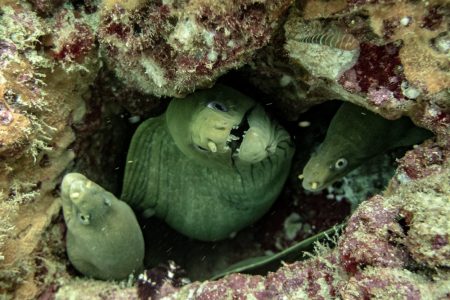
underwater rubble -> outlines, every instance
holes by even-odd
[[[365,299],[373,297],[384,299],[447,299],[450,295],[450,69],[449,3],[443,0],[419,1],[364,1],[342,0],[321,1],[261,0],[230,1],[196,0],[165,1],[69,0],[0,0],[0,299],[160,299]],[[125,152],[137,123],[143,119],[160,114],[167,107],[168,97],[181,97],[198,89],[209,87],[232,72],[246,92],[253,90],[281,122],[298,122],[301,114],[329,100],[349,101],[391,120],[407,115],[416,125],[432,131],[435,136],[403,154],[386,189],[362,202],[351,215],[334,248],[320,245],[304,260],[287,263],[264,276],[235,273],[220,279],[189,282],[182,271],[171,264],[145,271],[137,282],[104,282],[80,277],[68,261],[65,249],[65,225],[61,215],[59,187],[62,177],[68,170],[83,170],[89,178],[116,193],[120,188]],[[288,189],[281,197],[298,201],[310,197],[310,203],[292,206],[311,210],[312,227],[331,226],[349,212],[348,205],[328,206],[319,195],[304,195],[297,178],[300,168],[295,161]],[[305,215],[278,210],[281,225],[297,231],[288,236],[270,232],[267,249],[273,250],[291,242],[289,236],[306,237],[305,228],[296,227]],[[319,212],[323,205],[339,211],[338,216]],[[272,230],[266,223],[263,229]]]

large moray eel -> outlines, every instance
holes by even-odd
[[[128,203],[137,211],[156,215],[180,233],[199,240],[210,241],[223,239],[260,218],[270,207],[280,192],[288,175],[292,156],[294,151],[289,134],[277,123],[270,119],[262,107],[252,99],[231,88],[219,85],[211,89],[197,92],[183,99],[173,99],[165,114],[157,118],[150,119],[141,124],[132,140],[128,155],[122,195],[121,199]]]
[[[430,132],[415,126],[409,119],[405,117],[392,121],[386,119],[361,107],[346,102],[340,107],[330,123],[325,139],[316,152],[314,152],[304,168],[301,176],[303,188],[312,191],[317,191],[325,188],[351,171],[366,162],[370,159],[391,149],[402,146],[409,146],[418,143],[431,136]]]

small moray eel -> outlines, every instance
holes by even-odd
[[[129,204],[134,210],[147,216],[156,215],[180,233],[192,238],[205,241],[221,240],[249,225],[266,213],[280,192],[288,175],[294,150],[290,135],[277,123],[268,117],[263,108],[252,99],[231,88],[219,85],[211,89],[199,91],[184,98],[172,100],[165,114],[159,117],[148,119],[140,125],[133,137],[128,154],[121,199]]]
[[[304,189],[311,191],[317,191],[325,188],[351,171],[364,163],[370,159],[391,149],[402,146],[410,146],[421,142],[432,135],[429,131],[415,126],[409,119],[405,117],[392,121],[386,119],[361,107],[345,102],[338,110],[330,124],[325,139],[308,161],[302,173],[299,177],[303,180],[302,185]]]
[[[83,274],[90,277],[106,280],[119,280],[127,278],[129,274],[141,271],[144,257],[144,240],[140,227],[132,210],[127,204],[121,201],[95,183],[78,173],[70,173],[65,176],[61,185],[61,193],[64,218],[67,225],[66,247],[69,259],[75,268]]]

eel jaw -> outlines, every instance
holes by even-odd
[[[328,180],[326,181],[318,179],[314,180],[308,180],[304,178],[303,177],[302,185],[304,189],[313,192],[317,192],[321,191],[325,189],[329,186],[335,181],[333,180]]]
[[[305,180],[303,186],[306,190],[313,191],[318,191],[322,189],[321,185],[316,181],[310,182],[305,182]]]
[[[230,148],[232,157],[238,155],[240,150],[240,147],[244,139],[246,133],[250,128],[249,122],[248,121],[248,117],[255,107],[256,106],[254,106],[247,110],[239,124],[233,126],[228,137],[226,142],[226,146]]]

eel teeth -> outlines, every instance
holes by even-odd
[[[232,154],[233,157],[237,157],[239,155],[240,149],[241,148],[237,148]]]
[[[228,141],[236,141],[240,139],[240,138],[232,134],[230,134],[227,140]]]
[[[210,140],[207,144],[208,147],[210,151],[214,153],[217,152],[217,147],[215,143],[211,141]]]
[[[231,148],[233,155],[239,153],[239,149],[244,139],[246,133],[250,128],[249,121],[248,123],[248,118],[252,111],[253,111],[254,107],[251,107],[244,115],[240,123],[236,125],[233,125],[228,138],[227,141],[227,145]]]

